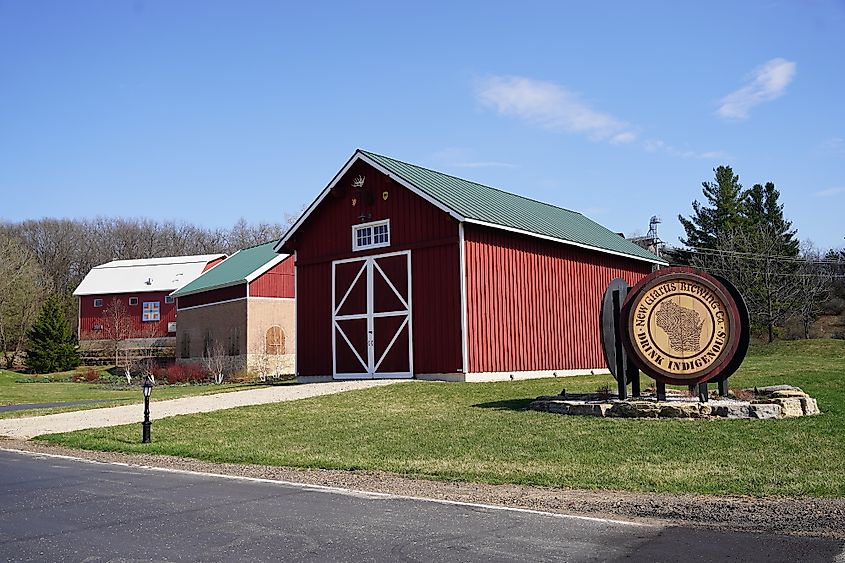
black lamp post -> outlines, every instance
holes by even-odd
[[[142,443],[151,443],[151,436],[150,432],[151,426],[149,404],[150,397],[153,386],[153,381],[150,376],[146,376],[143,384],[144,406],[144,420],[142,424],[143,431],[142,434]]]

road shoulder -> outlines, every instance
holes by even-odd
[[[0,439],[0,448],[67,456],[103,463],[114,463],[258,479],[262,479],[451,502],[486,504],[561,514],[653,524],[751,532],[769,533],[845,540],[845,499],[789,498],[763,498],[685,494],[594,491],[532,486],[437,481],[382,472],[308,469],[254,465],[222,464],[169,456],[88,451],[31,441]]]

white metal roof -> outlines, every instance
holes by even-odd
[[[209,262],[219,258],[225,258],[226,254],[208,254],[200,255],[130,260],[117,260],[94,267],[86,276],[74,292],[74,295],[110,294],[136,292],[171,291],[178,289],[198,277]]]

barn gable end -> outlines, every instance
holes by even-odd
[[[332,291],[333,262],[410,250],[413,285],[411,291],[414,373],[456,373],[462,369],[461,343],[460,286],[458,222],[449,214],[418,195],[367,162],[357,160],[333,182],[334,186],[313,207],[294,235],[283,245],[286,250],[296,252],[297,320],[298,351],[297,362],[300,376],[331,376],[334,370],[331,352],[333,348]],[[353,226],[389,220],[390,246],[367,250],[353,251]],[[355,178],[363,178],[363,190],[352,187]]]
[[[278,252],[296,252],[298,363],[298,377],[427,377],[468,380],[565,375],[602,368],[597,321],[600,295],[613,277],[622,277],[634,283],[664,261],[578,213],[359,149],[275,247]]]

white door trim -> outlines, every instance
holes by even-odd
[[[411,251],[407,250],[332,261],[332,365],[332,378],[337,379],[390,378],[413,378],[413,361],[412,308]],[[409,371],[385,373],[378,371],[383,361],[407,326],[408,339]],[[407,299],[403,297],[394,284],[379,265],[377,259],[406,255],[407,273]],[[375,340],[374,327],[374,320],[378,318],[399,317],[405,318],[380,356],[376,359],[374,345]],[[380,275],[405,309],[378,313],[374,311],[374,275]],[[366,359],[361,356],[338,323],[345,320],[367,319],[367,355]],[[366,274],[366,286],[367,302],[366,313],[338,314],[355,286],[359,283],[362,274]],[[338,373],[337,358],[338,333],[346,345],[351,349],[364,371],[351,373],[347,372]],[[361,267],[346,290],[341,301],[337,302],[336,265],[361,261]]]

